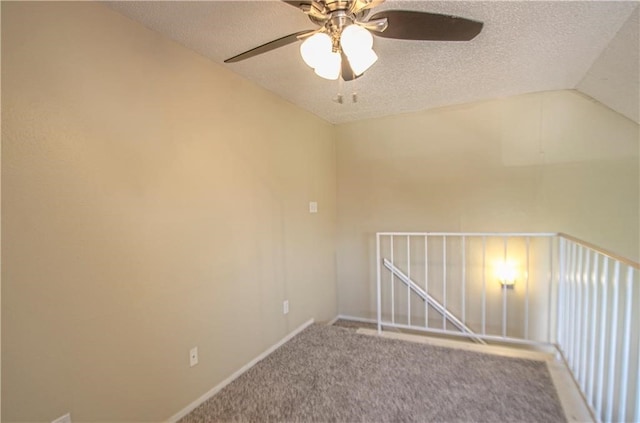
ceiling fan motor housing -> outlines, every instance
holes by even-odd
[[[350,6],[351,1],[347,0],[326,0],[323,2],[326,8],[331,12],[333,12],[339,10],[348,10]]]
[[[301,8],[308,16],[313,23],[319,26],[324,26],[328,23],[335,26],[340,24],[339,20],[346,16],[349,20],[348,24],[358,20],[360,20],[366,17],[368,13],[368,9],[361,9],[354,12],[352,9],[355,3],[351,1],[339,0],[328,0],[324,1],[315,1],[311,4],[301,6]],[[343,21],[342,26],[346,25]]]

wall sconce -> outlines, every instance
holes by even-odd
[[[517,272],[515,263],[512,261],[505,261],[496,263],[496,275],[499,281],[503,287],[509,289],[513,289],[516,281]]]

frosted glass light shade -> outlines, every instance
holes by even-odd
[[[503,286],[510,286],[515,284],[517,273],[515,264],[511,261],[507,261],[505,262],[498,262],[496,265],[496,275],[498,279]]]
[[[303,42],[300,47],[300,52],[303,59],[307,65],[315,69],[319,66],[326,56],[332,52],[332,42],[330,36],[325,33],[316,33]]]
[[[348,55],[347,53],[347,57],[354,73],[358,76],[360,75],[372,66],[378,59],[377,54],[370,48],[365,50],[359,51],[354,54]]]
[[[339,77],[341,68],[341,57],[339,53],[335,52],[331,52],[322,56],[319,64],[315,68],[315,73],[319,76],[326,79],[335,80]]]
[[[355,55],[362,51],[371,50],[373,45],[373,38],[370,32],[364,28],[356,24],[352,24],[343,29],[340,40],[340,42],[342,49],[347,56]]]

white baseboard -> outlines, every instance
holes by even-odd
[[[336,321],[340,319],[340,315],[335,315],[337,316],[333,318],[333,319],[328,322],[327,321],[327,326],[332,326]]]
[[[338,315],[337,319],[349,320],[358,322],[371,323],[377,323],[377,319],[365,318],[360,317],[345,315]]]
[[[312,318],[287,335],[275,344],[256,357],[224,380],[180,411],[168,419],[167,422],[174,423],[184,417],[196,408],[221,390],[260,361],[298,334],[310,325],[314,323],[314,319]]]

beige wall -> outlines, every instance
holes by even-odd
[[[572,90],[532,94],[506,99],[347,124],[338,126],[338,270],[339,310],[341,314],[363,317],[373,317],[375,302],[375,232],[381,231],[491,231],[566,232],[638,261],[639,252],[639,125]]]
[[[327,320],[336,315],[335,257],[336,183],[334,127],[110,10],[96,3],[2,3],[2,264],[2,421],[49,421],[69,411],[74,421],[157,421],[173,415],[308,319]],[[201,364],[189,368],[188,351],[198,345]],[[308,214],[308,201],[319,201],[319,214]],[[291,313],[282,315],[282,300],[289,298]]]

